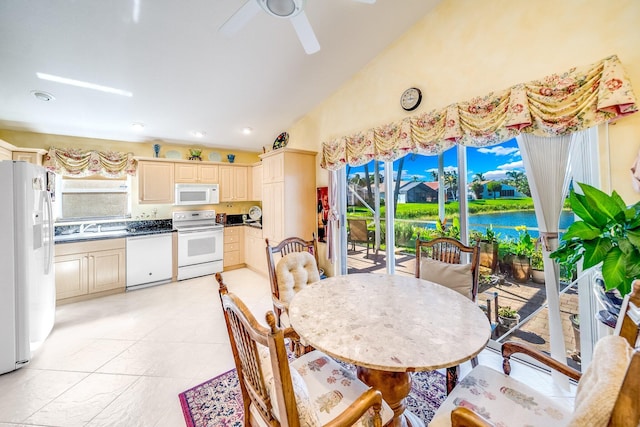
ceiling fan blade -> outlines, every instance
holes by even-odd
[[[375,4],[376,2],[376,0],[353,0],[361,3],[371,4]]]
[[[219,29],[221,33],[227,36],[231,36],[237,33],[242,28],[256,15],[262,10],[259,4],[256,0],[248,0],[245,4],[232,15]]]
[[[309,54],[314,54],[320,50],[320,45],[310,24],[304,11],[302,11],[294,17],[289,18],[291,21],[300,41],[303,46],[306,53]]]

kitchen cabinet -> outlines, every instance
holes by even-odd
[[[266,245],[262,236],[262,229],[255,227],[245,226],[245,263],[247,267],[263,275],[267,275],[266,249]]]
[[[262,178],[263,170],[263,166],[260,164],[252,167],[252,172],[251,189],[250,200],[255,201],[262,201],[262,196],[263,176]]]
[[[219,166],[210,164],[182,163],[175,163],[174,167],[175,171],[175,183],[219,183]]]
[[[55,268],[56,298],[59,303],[72,302],[97,296],[106,295],[125,291],[126,269],[126,261],[125,239],[121,238],[59,244],[55,245]]]
[[[139,204],[151,203],[156,204],[173,204],[174,200],[174,174],[175,170],[173,162],[147,161],[139,161],[138,166],[138,178]]]
[[[224,270],[238,268],[244,266],[245,261],[244,256],[244,248],[245,244],[244,237],[244,226],[236,226],[234,227],[224,227],[224,241],[223,264]]]
[[[42,149],[19,149],[12,152],[12,160],[19,161],[23,161],[31,163],[38,165],[42,165],[42,161],[43,155],[47,152]]]
[[[295,236],[309,240],[317,230],[317,207],[315,178],[316,164],[316,152],[307,151],[287,148],[283,148],[261,155],[263,170],[262,219],[263,237],[269,239],[271,244],[277,244],[285,238]]]
[[[8,160],[12,160],[12,152],[9,150],[5,148],[0,146],[0,161]]]
[[[227,165],[219,167],[220,179],[220,202],[226,202],[249,201],[249,190],[248,186],[249,182],[247,166],[225,166]]]

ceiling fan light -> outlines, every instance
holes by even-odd
[[[303,8],[304,0],[258,0],[258,1],[265,11],[274,16],[282,18],[288,18],[297,15]]]

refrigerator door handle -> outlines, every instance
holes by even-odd
[[[44,274],[47,275],[51,272],[53,264],[53,258],[54,250],[53,252],[54,238],[53,215],[52,203],[51,198],[48,192],[44,191],[43,193],[44,203],[46,207],[46,216],[45,220],[47,225],[47,241],[45,247],[45,257],[44,264],[45,262]]]

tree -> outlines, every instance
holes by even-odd
[[[487,185],[487,190],[492,193],[493,193],[493,199],[497,198],[496,197],[496,192],[499,193],[502,189],[502,184],[496,181],[490,181]]]
[[[458,177],[457,172],[453,171],[448,171],[450,172],[445,172],[444,181],[445,186],[447,189],[447,191],[450,191],[452,201],[453,200],[457,200],[457,187]]]
[[[526,195],[530,197],[530,190],[527,177],[525,173],[521,171],[517,171],[508,171],[506,174],[509,178],[506,183],[515,187],[517,191]]]
[[[431,171],[432,179],[434,181],[438,181],[439,176],[438,171]]]
[[[477,173],[474,175],[473,182],[478,182],[485,181],[485,178],[484,173]]]
[[[477,181],[474,181],[471,186],[471,190],[472,190],[476,197],[476,199],[481,199],[483,194],[484,186],[481,182]]]

